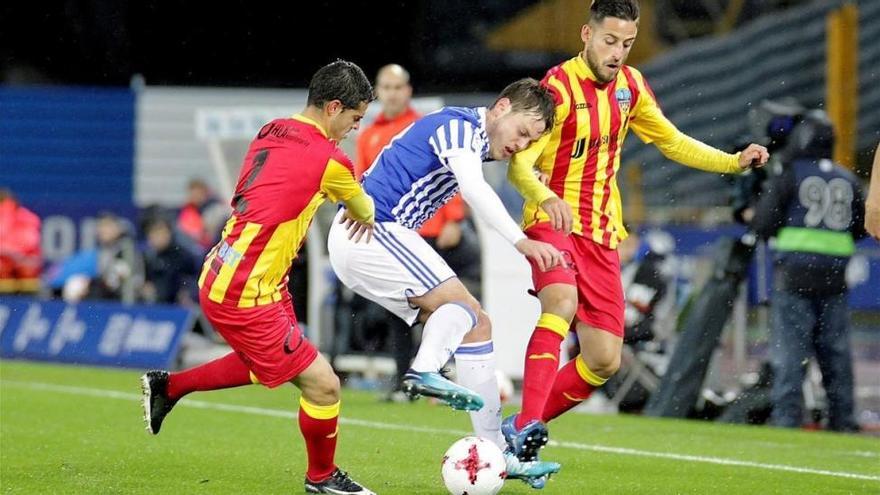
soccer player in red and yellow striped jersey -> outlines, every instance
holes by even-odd
[[[198,282],[202,312],[235,351],[216,360],[178,373],[152,371],[143,376],[145,415],[150,433],[157,434],[165,416],[180,398],[193,391],[213,390],[259,383],[271,388],[290,381],[301,390],[299,424],[306,445],[308,464],[304,488],[311,493],[372,494],[334,465],[340,405],[339,381],[328,362],[304,336],[298,324],[287,287],[287,275],[318,207],[327,199],[345,204],[351,237],[371,236],[374,213],[373,203],[355,180],[352,163],[336,145],[351,129],[356,129],[373,97],[373,89],[358,65],[340,60],[317,70],[310,83],[307,108],[289,119],[277,119],[262,127],[248,149],[231,204],[233,211],[223,231],[221,241],[208,253]]]
[[[531,459],[547,440],[544,424],[589,397],[593,389],[603,384],[619,367],[622,342],[624,305],[617,245],[627,234],[623,224],[621,199],[616,180],[623,141],[630,127],[643,141],[655,144],[667,158],[698,169],[720,173],[737,173],[751,166],[765,163],[768,156],[765,148],[753,144],[739,154],[727,154],[681,133],[663,114],[644,76],[624,63],[637,35],[639,11],[637,0],[594,0],[589,21],[580,31],[585,51],[549,70],[542,82],[554,93],[557,104],[554,130],[510,160],[508,178],[525,198],[523,228],[530,238],[552,243],[566,256],[567,265],[543,272],[532,266],[533,280],[543,309],[526,351],[522,412],[505,420],[505,435],[525,461]],[[581,355],[558,371],[560,344],[574,322],[580,343]],[[550,180],[546,186],[535,177],[534,168]],[[519,436],[533,440],[516,442]]]

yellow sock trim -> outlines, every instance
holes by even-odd
[[[604,384],[609,379],[603,378],[597,375],[589,369],[580,354],[576,359],[576,368],[578,373],[583,380],[593,386],[598,387]]]
[[[253,384],[260,384],[260,381],[252,371],[249,371],[249,375],[250,379]]]
[[[338,416],[340,412],[341,401],[338,401],[334,404],[326,406],[316,405],[309,402],[301,396],[300,401],[301,409],[311,418],[322,420],[331,419]]]
[[[537,323],[537,326],[548,329],[564,338],[567,336],[570,327],[570,323],[560,316],[550,313],[542,313]]]

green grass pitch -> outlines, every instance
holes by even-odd
[[[140,414],[138,372],[8,361],[0,362],[0,493],[75,494],[279,494],[302,493],[306,454],[295,421],[296,404],[294,387],[269,390],[256,386],[191,395],[179,403],[155,438],[145,432]],[[569,414],[551,424],[552,444],[542,452],[545,459],[562,462],[563,468],[540,493],[517,481],[508,481],[501,494],[839,494],[880,494],[880,442],[875,438],[636,417]],[[440,458],[447,447],[470,428],[467,415],[421,401],[413,404],[381,404],[373,394],[344,389],[338,464],[379,494],[446,494],[439,476]]]

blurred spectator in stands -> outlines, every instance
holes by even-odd
[[[653,340],[655,336],[654,326],[658,318],[658,307],[667,294],[673,275],[669,258],[675,249],[675,241],[668,233],[660,231],[649,231],[642,237],[637,230],[631,230],[628,238],[621,242],[618,249],[622,267],[622,275],[625,298],[625,330],[624,343],[629,344]]]
[[[108,299],[131,303],[136,301],[143,279],[143,260],[137,249],[127,226],[121,219],[111,212],[100,212],[97,217],[97,248],[79,251],[50,270],[48,284],[55,292],[60,291],[63,299],[68,302],[76,302],[86,299]]]
[[[40,218],[20,204],[9,189],[0,188],[0,293],[34,293],[39,291],[39,279],[42,266]]]
[[[200,267],[200,259],[182,244],[177,238],[170,222],[164,217],[158,215],[145,220],[144,233],[146,240],[146,248],[144,254],[144,267],[145,281],[141,291],[144,301],[189,306],[195,305],[194,290]]]
[[[222,228],[229,215],[229,209],[217,200],[206,183],[200,179],[192,179],[188,186],[188,195],[186,204],[182,207],[177,219],[177,229],[196,241],[204,251],[209,250],[219,240]]]
[[[120,300],[126,303],[131,303],[136,300],[137,292],[143,281],[143,258],[136,248],[134,240],[128,227],[121,219],[111,212],[103,212],[98,215],[97,222],[98,249],[97,258],[97,278],[92,281],[89,292],[89,298]]]

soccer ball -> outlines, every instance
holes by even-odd
[[[454,495],[495,495],[503,486],[506,476],[506,462],[502,451],[492,442],[483,438],[474,436],[468,436],[457,441],[448,449],[443,457],[441,472],[444,483],[449,492]]]

